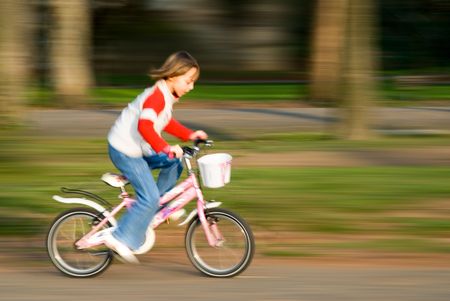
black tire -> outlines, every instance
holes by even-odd
[[[207,241],[200,221],[198,217],[193,220],[189,225],[186,232],[185,243],[188,258],[199,271],[211,277],[232,277],[238,275],[248,267],[252,260],[255,249],[254,237],[248,224],[240,217],[234,213],[224,209],[218,208],[207,210],[206,214],[207,220],[211,223],[217,223],[219,230],[224,238],[223,245],[216,247],[211,247]]]
[[[110,250],[103,246],[98,247],[85,250],[80,250],[75,247],[75,242],[89,232],[93,224],[98,223],[103,217],[99,212],[90,208],[74,208],[66,211],[60,214],[53,222],[48,233],[46,242],[48,255],[57,269],[66,275],[81,278],[95,276],[106,270],[112,260],[112,254]],[[104,228],[111,227],[111,224],[107,223]]]

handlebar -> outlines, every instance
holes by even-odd
[[[183,156],[188,157],[193,157],[200,152],[201,148],[204,147],[212,147],[214,143],[213,140],[210,140],[198,139],[193,142],[194,146],[193,147],[189,146],[183,146],[181,147],[183,151]],[[175,158],[175,154],[171,153],[170,152],[169,157],[171,159]]]
[[[212,140],[208,140],[198,139],[194,141],[194,147],[184,146],[182,147],[183,153],[183,155],[185,155],[189,157],[192,157],[196,155],[200,151],[201,147],[202,144],[204,148],[205,147],[212,147],[214,142]]]
[[[201,144],[204,144],[205,147],[209,147],[213,146],[214,142],[213,140],[196,139],[194,142],[194,146],[197,147]]]

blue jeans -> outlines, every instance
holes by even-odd
[[[137,250],[145,241],[145,235],[148,227],[159,207],[159,198],[166,192],[174,187],[183,169],[180,159],[169,159],[167,155],[163,154],[156,154],[146,157],[130,157],[120,152],[109,144],[109,155],[112,162],[130,182],[134,189],[137,200],[124,214],[118,222],[117,229],[112,233],[115,238],[126,245],[132,250]],[[161,169],[156,183],[151,172],[154,169]]]

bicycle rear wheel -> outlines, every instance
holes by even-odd
[[[187,229],[185,240],[187,255],[194,266],[200,271],[208,276],[217,277],[232,277],[244,271],[249,265],[253,257],[255,246],[252,232],[248,224],[239,216],[227,210],[219,208],[208,210],[206,215],[209,225],[216,225],[224,238],[223,243],[219,246],[211,247],[208,243],[200,221],[198,217],[191,222]]]
[[[89,208],[76,208],[64,212],[55,219],[48,233],[47,240],[47,250],[50,258],[55,267],[65,274],[74,277],[88,277],[96,275],[104,271],[110,265],[112,258],[112,253],[104,246],[82,250],[77,249],[75,243],[91,230],[92,226],[100,222],[102,218],[97,211]],[[109,222],[104,228],[110,227]]]

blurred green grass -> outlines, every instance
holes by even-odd
[[[418,134],[404,135],[389,135],[377,137],[379,139],[357,141],[343,140],[336,139],[332,134],[317,132],[291,132],[287,133],[272,133],[256,135],[251,139],[226,141],[226,146],[239,153],[242,151],[247,153],[254,152],[263,153],[278,152],[301,151],[334,151],[357,150],[371,150],[421,148],[428,147],[444,147],[450,145],[450,140],[446,134],[430,134],[422,135]],[[220,142],[214,149],[220,149],[222,146]]]
[[[206,198],[223,201],[225,207],[236,211],[251,223],[257,233],[293,233],[294,237],[306,234],[321,236],[367,237],[367,241],[344,242],[331,244],[313,243],[306,248],[298,249],[299,243],[297,237],[292,244],[266,242],[262,249],[263,254],[282,256],[313,256],[315,248],[365,250],[378,250],[449,253],[448,243],[438,247],[447,236],[450,228],[450,167],[422,166],[300,167],[251,167],[237,166],[233,168],[232,182],[224,189],[205,189]],[[101,182],[100,177],[105,171],[116,171],[108,159],[105,139],[59,138],[25,137],[11,135],[2,137],[0,156],[0,236],[43,235],[56,214],[71,207],[51,200],[51,195],[60,194],[59,187],[81,188],[101,195],[116,204],[118,191]],[[334,140],[325,135],[295,133],[261,136],[252,141],[218,141],[216,151],[247,153],[257,152],[272,153],[307,150],[378,149],[449,146],[448,137],[421,137],[387,138],[374,142],[349,142]]]
[[[189,103],[199,103],[223,101],[239,103],[241,101],[268,104],[275,104],[279,102],[308,102],[307,97],[307,84],[284,83],[286,84],[271,83],[247,84],[231,84],[198,84],[195,89],[184,97],[182,101],[189,101]],[[426,105],[428,103],[434,103],[438,102],[446,104],[450,101],[450,85],[446,84],[434,85],[401,85],[395,84],[391,81],[387,81],[380,84],[379,105],[396,106]],[[90,102],[94,105],[103,106],[121,106],[133,100],[142,91],[145,86],[143,84],[142,88],[120,87],[96,87],[92,89]],[[50,89],[45,87],[37,87],[31,90],[29,97],[31,104],[35,106],[55,106],[54,99],[55,98]]]

